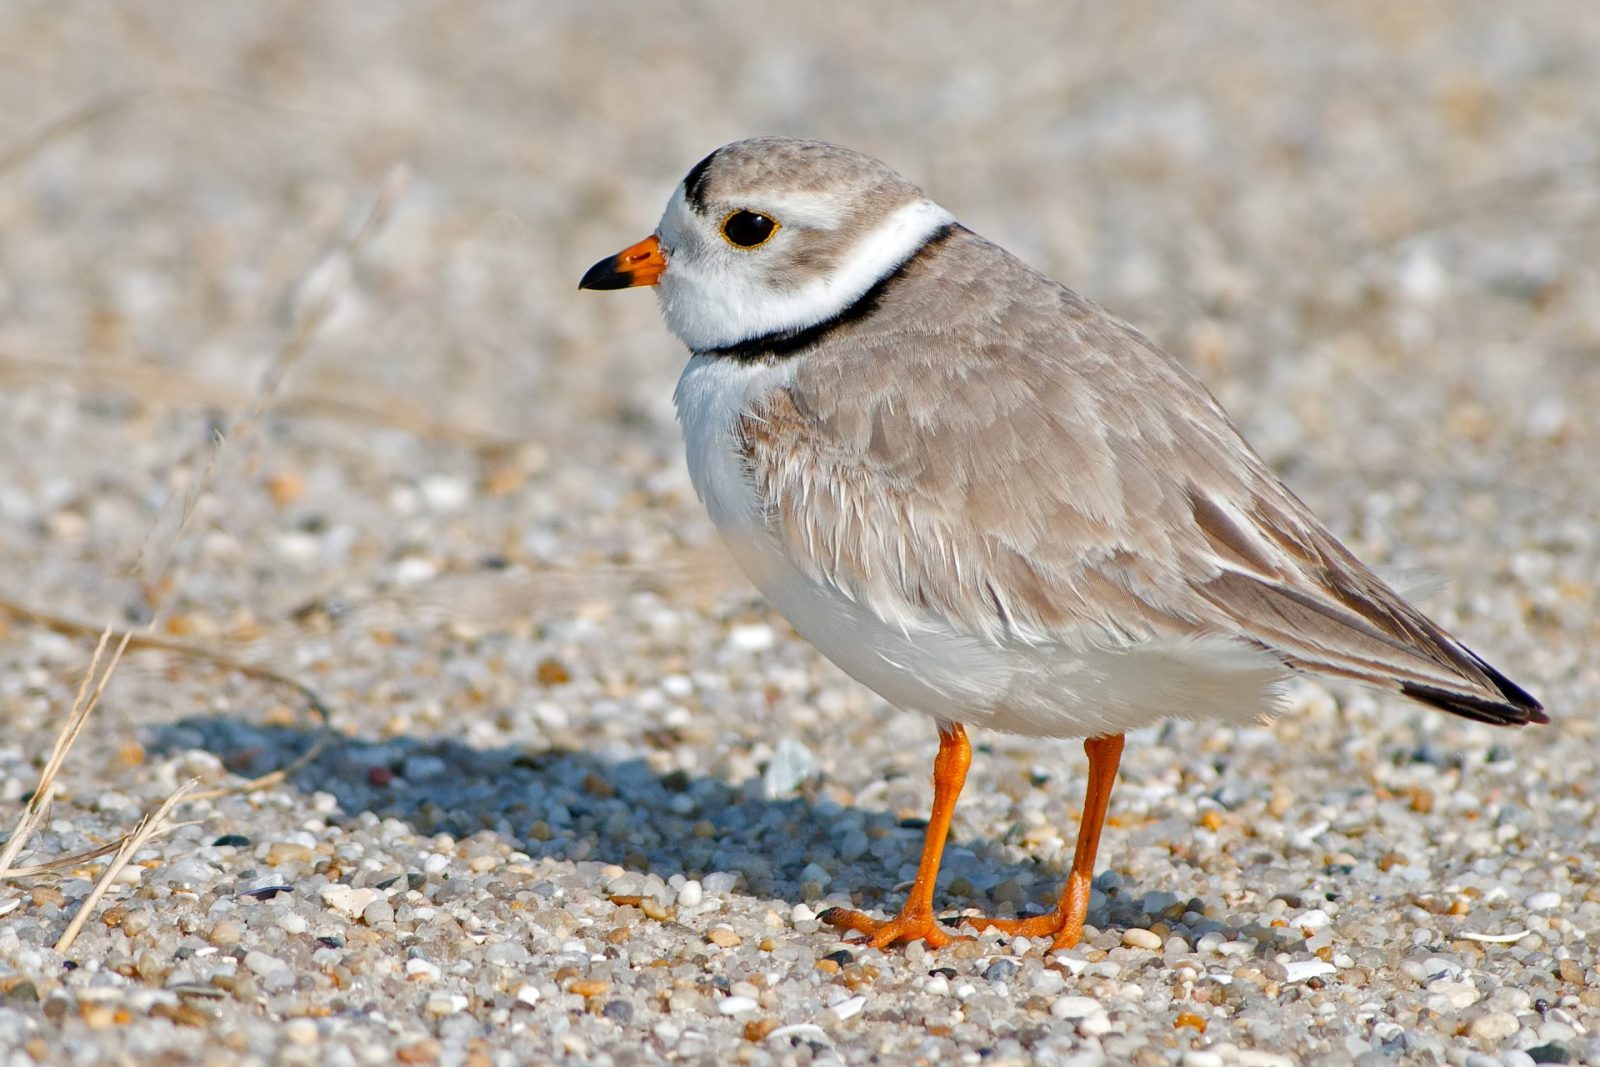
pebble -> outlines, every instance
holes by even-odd
[[[1154,951],[1162,948],[1162,941],[1159,935],[1147,929],[1134,927],[1123,931],[1122,942],[1131,947]]]
[[[439,1017],[453,1015],[465,1010],[470,1002],[465,994],[451,994],[435,994],[426,1001],[424,1009],[428,1015]]]
[[[302,865],[314,859],[316,854],[313,848],[297,843],[277,842],[268,846],[263,861],[268,866],[275,867],[291,864]]]
[[[984,979],[991,982],[1006,982],[1015,975],[1018,969],[1015,961],[1003,957],[994,960],[983,972]]]
[[[1331,963],[1318,959],[1294,961],[1283,964],[1285,975],[1283,980],[1289,982],[1302,982],[1312,978],[1321,977],[1337,973],[1337,968]]]
[[[1520,1028],[1516,1015],[1503,1011],[1489,1011],[1479,1016],[1469,1024],[1468,1031],[1474,1038],[1489,1042],[1498,1042],[1516,1033]]]
[[[717,1007],[720,1014],[729,1016],[756,1010],[759,1006],[758,1002],[749,996],[728,996],[719,1001]]]
[[[530,956],[525,946],[518,941],[504,941],[489,945],[484,952],[484,961],[491,965],[503,967],[514,967],[527,963]]]
[[[323,887],[320,892],[321,899],[328,908],[351,920],[356,919],[375,901],[383,897],[382,891],[368,887],[356,888],[341,884],[331,884]]]
[[[280,959],[259,951],[252,950],[246,953],[243,961],[245,968],[258,975],[265,975],[276,971],[289,969],[289,965],[284,961]]]
[[[1049,1012],[1058,1019],[1080,1019],[1104,1011],[1099,1001],[1089,997],[1070,995],[1063,995],[1053,1000]]]
[[[729,632],[728,641],[730,646],[744,652],[765,652],[773,648],[776,642],[776,635],[772,627],[764,624],[735,625]]]
[[[1549,911],[1560,907],[1563,899],[1560,893],[1550,891],[1542,891],[1530,895],[1525,899],[1524,904],[1529,911]]]
[[[737,884],[737,875],[724,871],[713,871],[702,879],[705,894],[712,897],[721,897],[733,892]]]
[[[706,937],[707,941],[720,947],[728,948],[741,944],[743,939],[728,926],[717,926],[707,932]]]
[[[763,777],[764,793],[770,799],[779,799],[791,795],[807,779],[815,773],[819,765],[817,758],[810,748],[794,738],[785,737],[778,742]]]
[[[866,1004],[866,997],[858,995],[843,1001],[833,1006],[831,1010],[839,1021],[845,1021],[860,1013]]]
[[[683,908],[693,908],[699,906],[704,898],[703,887],[699,881],[691,879],[685,882],[677,894],[677,903]]]
[[[414,957],[406,961],[405,972],[408,978],[429,981],[434,981],[440,978],[442,974],[441,968],[429,960]]]

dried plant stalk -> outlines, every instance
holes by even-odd
[[[174,807],[186,797],[197,783],[197,779],[189,779],[165,800],[157,810],[144,816],[124,839],[107,867],[79,908],[56,944],[56,952],[67,952],[104,895],[136,853],[161,830],[166,819]]]
[[[80,735],[91,713],[99,702],[121,657],[128,647],[130,635],[124,633],[102,671],[100,665],[113,631],[108,627],[101,635],[66,722],[59,734],[33,795],[24,807],[0,857],[0,880],[8,877],[13,863],[42,816],[54,793],[58,775],[72,746]]]

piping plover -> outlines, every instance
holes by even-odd
[[[655,287],[667,325],[692,352],[675,394],[692,482],[745,572],[796,629],[839,666],[897,707],[931,714],[940,728],[933,805],[917,875],[903,910],[888,921],[837,908],[822,917],[881,946],[920,938],[935,948],[952,937],[933,918],[933,890],[954,804],[971,760],[965,724],[1036,736],[1085,738],[1090,777],[1073,865],[1057,910],[1025,919],[966,919],[970,924],[1075,945],[1085,919],[1095,855],[1126,732],[1169,717],[1248,722],[1277,711],[1281,684],[1294,672],[1353,680],[1484,722],[1507,725],[1548,722],[1539,702],[1406,602],[1336,540],[1248,445],[1208,390],[1146,337],[966,228],[885,164],[824,142],[764,138],[730,143],[695,165],[673,193],[655,233],[585,273],[580,288]]]

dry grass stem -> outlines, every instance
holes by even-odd
[[[105,870],[81,905],[55,946],[57,952],[64,953],[68,951],[103,896],[135,854],[162,829],[166,818],[175,806],[186,798],[196,784],[196,779],[191,779],[183,784],[161,804],[157,810],[144,816],[124,839]]]
[[[89,667],[80,685],[67,720],[60,732],[33,795],[25,806],[5,847],[0,853],[0,878],[7,877],[11,867],[42,815],[54,793],[57,777],[71,748],[103,694],[117,665],[128,646],[130,636],[124,633],[102,671],[100,665],[113,632],[108,626],[101,634]]]
[[[8,880],[17,880],[72,869],[79,865],[99,858],[117,850],[126,839],[125,835],[113,841],[95,848],[35,864],[12,867],[5,873],[4,878]]]

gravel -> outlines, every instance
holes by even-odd
[[[1600,488],[1600,23],[1587,5],[1004,5],[818,3],[751,16],[745,5],[521,4],[213,6],[195,18],[155,5],[10,5],[0,16],[0,546],[4,600],[87,625],[88,636],[0,612],[0,826],[33,788],[104,624],[144,626],[169,647],[132,647],[59,778],[59,794],[22,862],[41,862],[114,840],[191,777],[205,789],[124,870],[66,954],[53,948],[105,867],[99,859],[0,886],[0,1045],[7,1063],[600,1064],[1503,1064],[1600,1062],[1600,768]],[[1506,733],[1365,693],[1297,687],[1292,711],[1269,728],[1177,723],[1130,737],[1082,944],[1068,952],[992,935],[941,950],[847,947],[815,917],[829,907],[895,908],[916,868],[936,733],[842,678],[734,574],[688,485],[669,397],[682,358],[647,296],[576,294],[583,269],[648,231],[680,174],[717,143],[759,131],[825,136],[884,156],[972,224],[1139,325],[1201,373],[1270,461],[1364,558],[1445,577],[1421,602],[1550,705],[1553,726]],[[1071,858],[1084,761],[1072,744],[983,735],[957,816],[937,906],[1014,915],[1050,906]],[[328,734],[285,678],[316,691],[330,713]]]

